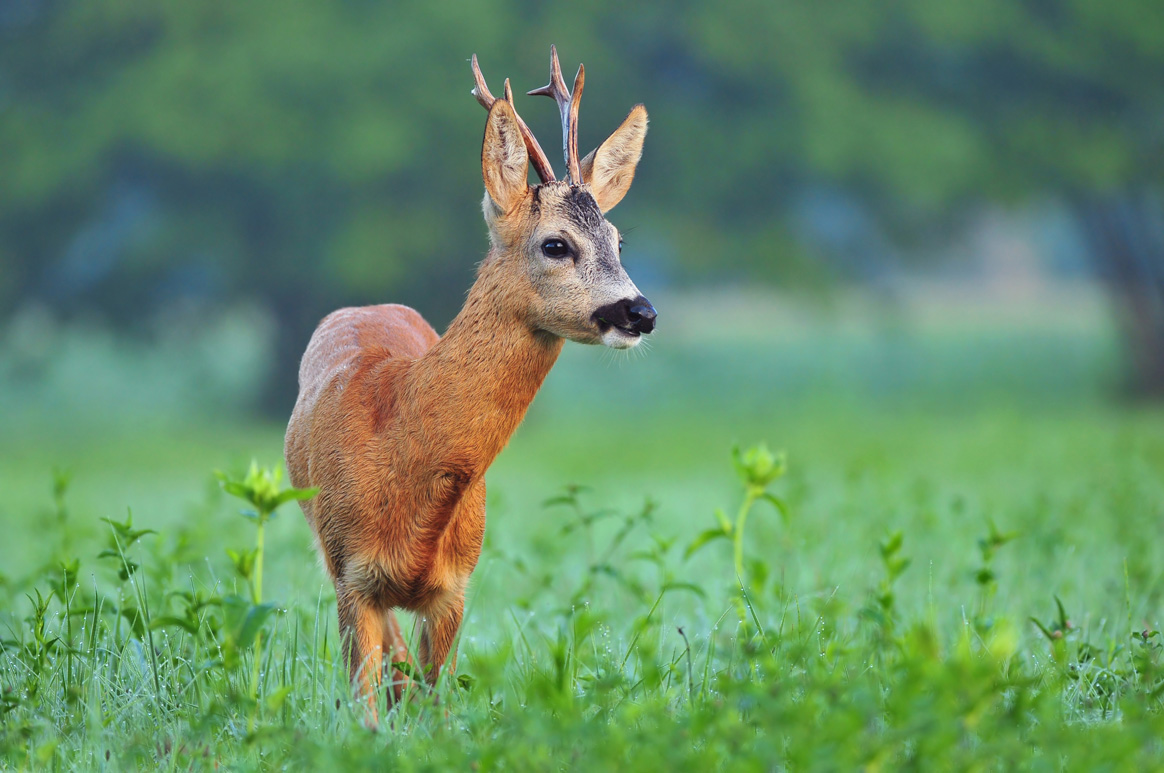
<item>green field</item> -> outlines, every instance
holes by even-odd
[[[351,701],[336,643],[334,600],[296,506],[287,504],[267,527],[262,600],[277,602],[257,645],[242,632],[237,596],[249,593],[226,551],[251,547],[256,531],[211,475],[281,459],[281,427],[233,423],[228,414],[184,420],[119,412],[78,425],[33,416],[0,436],[0,559],[5,585],[0,600],[0,767],[36,769],[319,769],[329,766],[480,769],[1033,770],[1158,769],[1164,754],[1164,666],[1159,629],[1164,549],[1164,412],[1113,400],[1113,355],[1107,338],[1072,331],[797,336],[686,341],[627,359],[569,347],[523,426],[490,472],[487,545],[474,579],[459,648],[458,681],[416,693],[369,732]],[[698,535],[717,528],[716,507],[734,521],[745,491],[730,450],[761,442],[787,452],[788,472],[768,485],[787,511],[757,501],[742,533],[744,576],[736,575],[730,539],[714,539],[685,556]],[[134,527],[154,529],[118,556],[97,557],[131,507]],[[72,473],[64,498],[54,503],[53,468]],[[586,487],[569,502],[552,503],[572,484]],[[254,653],[262,652],[257,689],[252,686]],[[142,566],[124,581],[125,559]]]

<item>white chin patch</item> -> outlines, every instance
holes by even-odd
[[[635,347],[640,343],[641,335],[633,335],[622,331],[616,327],[612,327],[602,334],[602,342],[605,346],[616,349],[627,349]]]

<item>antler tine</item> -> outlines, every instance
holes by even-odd
[[[531,90],[526,95],[540,95],[553,97],[558,103],[561,110],[564,98],[568,103],[570,97],[562,76],[559,59],[556,50],[556,45],[551,44],[551,76],[550,81],[546,86]]]
[[[508,79],[506,79],[504,89],[504,98],[513,108],[520,132],[536,172],[543,183],[552,181],[556,178],[546,155],[529,127],[517,113],[512,96],[512,90]],[[471,92],[478,102],[487,110],[491,109],[496,100],[489,90],[479,67],[476,54],[471,56],[471,64],[475,85]]]
[[[495,99],[489,90],[479,67],[476,53],[471,56],[471,66],[474,78],[475,85],[471,92],[478,102],[487,110],[491,109]]]
[[[581,63],[575,78],[569,114],[570,134],[567,149],[567,162],[569,170],[569,175],[573,184],[579,185],[583,182],[580,169],[580,165],[578,141],[578,122],[580,103],[585,77],[584,67]]]
[[[551,45],[551,68],[550,81],[546,86],[529,91],[527,95],[541,95],[553,98],[557,104],[560,112],[563,132],[563,151],[571,184],[581,184],[580,164],[578,156],[577,123],[581,94],[584,83],[584,67],[580,65],[575,81],[573,95],[566,87],[562,74],[556,46]]]

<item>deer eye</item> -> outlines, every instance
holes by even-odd
[[[544,255],[551,258],[559,259],[564,258],[569,256],[570,252],[568,245],[561,239],[549,239],[542,244],[542,250]]]

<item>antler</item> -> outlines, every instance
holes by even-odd
[[[519,129],[536,172],[543,183],[552,181],[556,179],[548,158],[530,129],[516,112],[509,80],[506,79],[504,87],[504,98],[513,107]],[[471,92],[478,102],[487,110],[491,109],[496,100],[489,90],[479,67],[476,54],[472,54],[471,62],[472,70],[475,82],[475,86]]]
[[[563,132],[563,150],[567,167],[569,180],[572,185],[578,185],[582,183],[578,150],[578,137],[577,128],[580,100],[584,84],[584,66],[580,65],[574,83],[573,92],[566,90],[555,45],[551,45],[551,77],[548,85],[528,92],[529,95],[543,95],[553,98],[558,105],[561,116]]]

